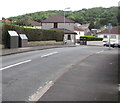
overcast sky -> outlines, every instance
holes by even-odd
[[[0,3],[0,20],[3,17],[8,18],[6,17],[16,16],[28,13],[36,12],[40,11],[53,10],[64,10],[64,8],[70,7],[72,11],[77,10],[81,10],[82,8],[86,8],[101,7],[105,7],[118,6],[118,3],[120,0],[1,0]]]

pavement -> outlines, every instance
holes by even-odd
[[[118,55],[115,49],[111,49],[113,50],[109,50],[96,53],[93,57],[92,55],[87,58],[81,62],[81,61],[76,63],[76,64],[71,66],[70,69],[59,78],[58,79],[54,84],[39,100],[39,101],[102,101],[102,103],[110,101],[108,102],[111,103],[118,103],[118,76],[117,78],[118,72]],[[96,103],[98,102],[94,102]]]
[[[26,52],[40,50],[49,49],[53,48],[57,48],[70,47],[76,47],[76,45],[48,45],[44,46],[40,46],[28,47],[19,48],[5,49],[1,49],[0,52],[0,56],[4,56],[14,54]]]

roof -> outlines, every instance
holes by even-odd
[[[29,18],[28,20],[29,24],[30,22],[32,26],[41,26],[41,23],[40,23]]]
[[[68,29],[60,28],[51,28],[55,30],[60,30],[64,32],[64,34],[73,34],[77,35],[77,33],[69,30]]]
[[[11,21],[3,17],[2,16],[2,20],[0,20],[0,21],[8,23],[11,23]]]
[[[83,24],[79,27],[88,28],[90,25],[90,23],[86,24]]]
[[[84,31],[82,28],[78,27],[74,27],[74,30],[77,31]]]
[[[63,16],[59,14],[56,14],[51,16],[47,19],[42,21],[42,23],[56,23],[54,22],[60,23],[64,23],[64,16]],[[65,18],[65,22],[68,23],[74,23],[76,22],[67,18]]]
[[[107,29],[99,33],[100,34],[118,34],[120,35],[120,27],[113,27],[111,31],[110,29],[110,33],[109,32],[109,30]]]

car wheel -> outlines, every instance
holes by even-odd
[[[116,46],[112,45],[113,48]]]

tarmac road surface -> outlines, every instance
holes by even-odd
[[[73,100],[90,100],[87,95],[91,95],[91,101],[96,94],[96,100],[98,100],[102,98],[104,100],[117,100],[117,67],[116,63],[117,61],[116,57],[117,53],[117,49],[116,48],[109,51],[108,52],[108,48],[103,47],[89,46],[76,46],[78,47],[58,48],[51,49],[45,50],[41,50],[28,52],[17,54],[5,56],[2,57],[2,68],[0,68],[2,72],[2,97],[3,101],[36,101],[41,97],[42,97],[40,100]],[[77,80],[77,84],[73,85]],[[66,85],[66,88],[61,88],[62,86],[65,87]],[[67,80],[71,80],[71,83],[70,81],[66,82]],[[70,95],[66,95],[67,92]],[[54,86],[54,84],[55,80],[56,82]],[[44,95],[45,91],[47,93]],[[60,95],[64,95],[60,97],[59,98]],[[63,93],[64,90],[66,93]],[[80,98],[78,99],[78,97],[82,97]],[[75,88],[78,87],[80,88]],[[48,94],[51,93],[50,95]]]

